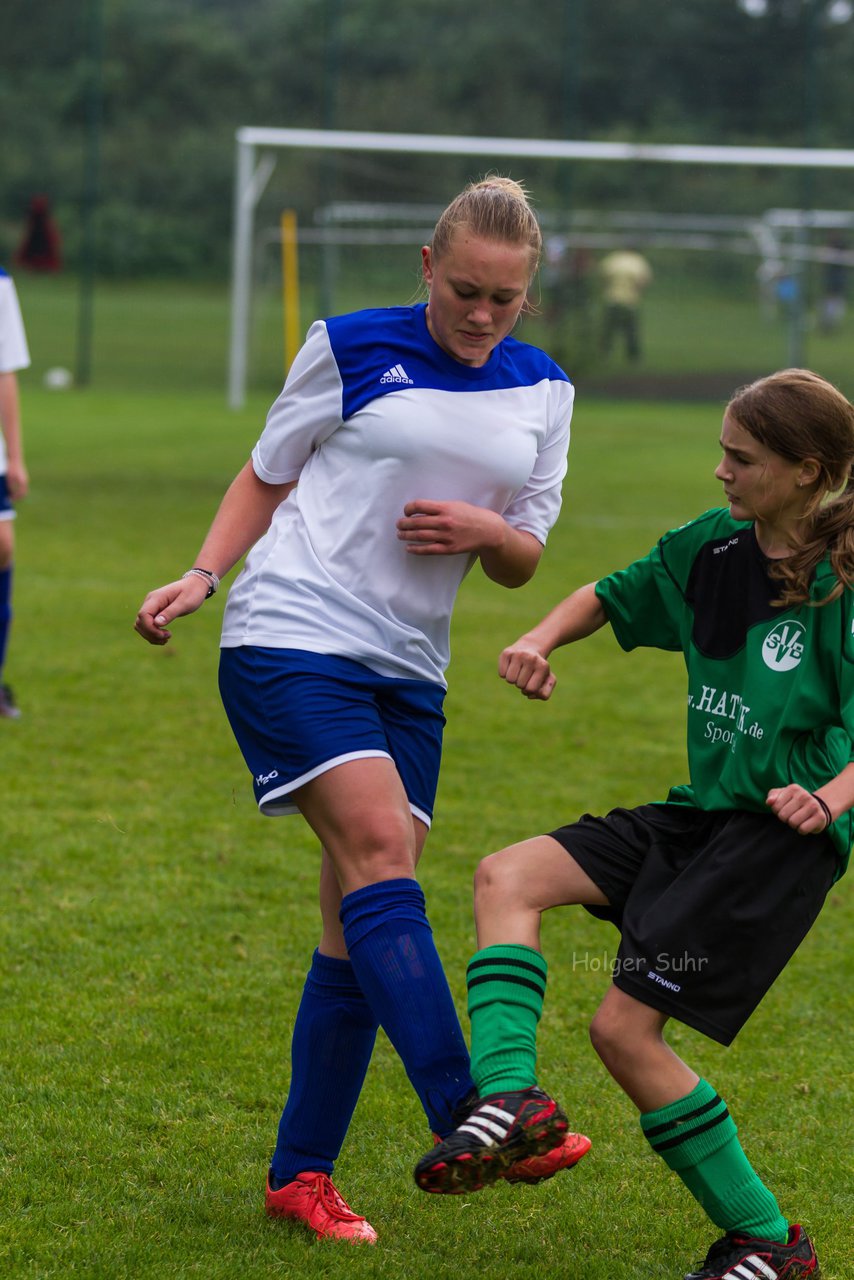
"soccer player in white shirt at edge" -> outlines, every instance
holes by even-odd
[[[17,373],[31,363],[16,291],[11,277],[0,268],[0,565],[0,718],[17,719],[20,713],[8,684],[4,682],[3,675],[12,614],[12,579],[15,544],[13,523],[15,516],[13,503],[26,497],[29,484],[24,458]]]

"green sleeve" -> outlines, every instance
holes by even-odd
[[[622,648],[627,651],[637,647],[650,647],[678,651],[682,649],[680,622],[684,608],[684,598],[678,585],[665,566],[659,543],[647,556],[599,581],[595,589],[617,639]]]
[[[673,651],[684,651],[690,635],[691,610],[686,600],[685,591],[696,556],[706,542],[734,532],[743,525],[733,521],[725,509],[712,509],[693,520],[666,533],[648,555],[597,583],[596,590],[620,645],[626,650],[638,647],[651,647]]]

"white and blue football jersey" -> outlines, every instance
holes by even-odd
[[[6,271],[0,268],[0,373],[16,372],[29,366],[30,358],[17,295],[13,281]],[[6,467],[6,453],[2,433],[0,433],[0,474],[5,473]]]
[[[500,513],[510,524],[544,542],[560,510],[574,391],[564,372],[541,350],[508,337],[496,347],[483,367],[466,366],[444,352],[428,332],[425,303],[415,306],[365,311],[314,323],[251,456],[257,476],[271,484],[300,481],[274,515],[269,531],[253,548],[231,590],[225,612],[222,644],[294,648],[350,657],[385,675],[443,681],[448,662],[450,618],[457,591],[475,556],[414,556],[397,537],[396,522],[412,500],[462,501]]]

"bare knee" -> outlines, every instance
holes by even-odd
[[[602,1005],[597,1011],[590,1024],[589,1035],[593,1047],[605,1066],[610,1070],[624,1054],[626,1050],[626,1032],[621,1019],[606,1005]]]
[[[622,1084],[626,1078],[633,1077],[647,1065],[661,1061],[662,1052],[668,1057],[672,1055],[663,1038],[663,1029],[668,1017],[626,995],[616,987],[611,987],[592,1020],[589,1031],[591,1041],[596,1052],[610,1073]]]
[[[412,821],[407,815],[396,811],[383,811],[359,815],[359,821],[353,823],[342,847],[330,849],[343,886],[350,890],[356,882],[363,885],[391,878],[412,876],[416,863],[416,845]]]
[[[413,876],[422,835],[416,834],[416,825],[399,777],[391,759],[368,759],[349,762],[327,770],[294,792],[294,800],[330,858],[341,889],[345,894],[377,881]]]
[[[514,943],[539,949],[541,915],[555,906],[581,902],[605,903],[605,898],[558,841],[550,836],[538,836],[508,847],[485,858],[478,867],[475,878],[475,914],[479,946],[483,947],[501,943]]]
[[[641,1010],[637,1017],[633,1008],[626,1008],[624,1004],[606,999],[593,1017],[589,1030],[591,1042],[596,1052],[610,1073],[619,1081],[627,1071],[632,1072],[640,1061],[663,1044],[658,1016],[652,1011]]]
[[[500,911],[507,906],[518,903],[524,886],[523,868],[520,860],[514,857],[514,848],[507,848],[482,859],[475,872],[474,881],[474,893],[476,913],[482,912],[492,913]]]
[[[697,1085],[698,1077],[678,1056],[665,1041],[663,1033],[667,1016],[625,994],[615,987],[611,987],[590,1025],[590,1038],[597,1053],[611,1075],[642,1113],[655,1110],[687,1095]]]

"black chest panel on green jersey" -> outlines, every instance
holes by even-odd
[[[692,639],[697,651],[714,659],[729,659],[744,646],[749,629],[759,622],[779,616],[779,610],[769,602],[780,592],[780,584],[769,576],[765,559],[759,549],[752,528],[740,530],[730,536],[705,543],[700,549],[692,565],[685,588],[685,599],[693,613]]]

